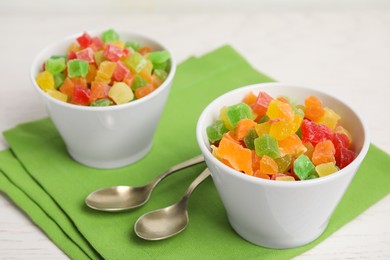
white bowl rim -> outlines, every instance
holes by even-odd
[[[130,36],[128,37],[134,37],[143,38],[147,40],[155,43],[161,46],[163,50],[167,50],[170,54],[170,70],[168,76],[162,84],[155,90],[151,93],[139,99],[123,104],[108,106],[95,106],[97,107],[89,106],[85,106],[73,104],[66,102],[61,101],[52,97],[46,93],[40,88],[36,82],[35,77],[35,68],[42,65],[37,63],[46,53],[48,49],[50,49],[57,45],[61,44],[62,42],[70,40],[74,40],[81,35],[86,32],[92,36],[98,35],[107,30],[112,28],[108,28],[106,29],[92,30],[76,33],[66,37],[62,40],[58,40],[48,45],[41,50],[35,57],[32,63],[30,70],[30,77],[34,87],[35,87],[40,94],[52,102],[56,103],[58,105],[70,108],[71,109],[87,111],[111,111],[139,105],[139,104],[144,103],[158,95],[165,88],[170,84],[171,84],[176,71],[176,62],[172,51],[159,41],[152,37],[146,34],[130,31],[120,29],[115,31],[121,36],[125,34]]]
[[[311,88],[298,85],[281,82],[273,82],[269,83],[258,83],[240,87],[225,93],[212,101],[202,112],[198,120],[196,128],[196,136],[198,144],[204,156],[209,160],[221,167],[229,174],[248,182],[252,182],[267,186],[288,187],[297,187],[303,185],[319,185],[336,180],[337,179],[351,168],[358,168],[360,164],[363,160],[367,153],[370,145],[370,137],[367,125],[357,112],[349,105],[345,102],[327,93]],[[352,110],[360,121],[363,127],[364,137],[363,145],[358,155],[349,165],[333,174],[323,177],[301,181],[274,181],[251,176],[233,169],[223,163],[214,157],[206,145],[204,144],[202,134],[205,128],[201,124],[209,113],[212,105],[224,99],[226,95],[231,95],[234,93],[248,92],[254,89],[259,90],[263,87],[268,87],[266,86],[282,87],[286,87],[299,89],[316,92],[334,99]]]

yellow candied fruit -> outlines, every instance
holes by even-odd
[[[76,52],[80,50],[81,48],[77,43],[73,42],[68,48],[66,52],[68,54],[72,51]]]
[[[298,115],[294,115],[293,119],[292,121],[284,119],[274,122],[271,125],[269,133],[275,138],[280,141],[281,140],[283,140],[288,137],[295,133],[299,128],[303,119],[302,117]]]
[[[55,89],[55,83],[53,75],[49,72],[47,71],[43,71],[38,74],[36,78],[36,81],[38,85],[42,90],[46,92],[46,91],[51,89]]]
[[[117,104],[123,104],[133,100],[134,96],[134,94],[131,89],[128,85],[122,82],[116,82],[110,89],[108,93],[108,96]]]
[[[118,40],[119,41],[115,41],[113,44],[119,47],[123,50],[125,45],[122,41]]]
[[[230,122],[227,115],[227,108],[226,106],[222,108],[220,112],[219,119],[223,121],[226,128],[230,130],[233,130],[234,128]]]
[[[276,174],[278,171],[278,166],[276,162],[270,157],[266,155],[265,155],[261,158],[260,162],[260,166],[259,168],[260,172],[271,175],[274,174]]]
[[[48,89],[46,92],[47,94],[56,99],[64,102],[67,102],[68,98],[69,97],[65,94],[57,90],[53,89]]]
[[[275,99],[270,102],[266,115],[271,119],[276,119],[281,118],[279,119],[284,119],[292,121],[294,118],[294,112],[290,104],[286,103],[276,99]]]
[[[153,69],[153,65],[151,61],[149,60],[147,60],[146,64],[142,70],[141,73],[143,73],[147,75],[151,75]]]
[[[255,126],[255,130],[257,134],[259,137],[265,134],[269,134],[271,125],[268,121],[263,123],[258,124]]]
[[[115,70],[116,64],[115,62],[107,61],[102,61],[100,65],[98,71],[99,72],[103,73],[108,76],[107,77],[111,78]]]
[[[315,167],[315,169],[319,176],[322,177],[329,175],[338,171],[338,169],[334,162],[330,162],[326,163],[320,164]]]
[[[278,176],[280,177],[276,177],[275,180],[278,181],[295,181],[294,177],[290,176]]]
[[[326,126],[332,130],[334,130],[337,125],[339,119],[341,119],[341,117],[331,109],[327,107],[325,107],[324,110],[324,114],[318,121],[319,124],[322,124]]]

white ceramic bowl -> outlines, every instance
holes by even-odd
[[[35,80],[36,76],[41,70],[43,62],[53,55],[63,55],[70,44],[83,33],[76,34],[47,47],[34,59],[31,69],[31,79],[34,86],[42,98],[52,120],[64,141],[70,155],[77,161],[85,165],[98,168],[115,168],[128,165],[137,161],[147,154],[152,145],[154,133],[167,99],[176,69],[176,65],[171,51],[153,38],[138,34],[125,31],[117,31],[123,41],[132,40],[151,47],[155,50],[168,50],[171,54],[169,75],[162,85],[150,94],[140,99],[124,104],[105,107],[93,107],[74,105],[54,99],[41,90]],[[88,32],[92,36],[100,35],[105,30]]]
[[[316,90],[279,83],[265,83],[239,88],[223,95],[216,99],[205,108],[198,121],[196,131],[198,143],[206,161],[208,167],[211,171],[213,180],[225,207],[230,224],[237,233],[245,239],[257,245],[272,248],[290,248],[304,245],[314,240],[323,233],[335,208],[342,197],[368,150],[370,141],[368,130],[359,115],[351,108],[343,102],[329,95]],[[341,124],[350,131],[353,137],[353,145],[358,155],[352,163],[343,169],[331,175],[317,179],[293,182],[272,181],[254,177],[239,172],[223,164],[211,154],[205,128],[218,118],[220,109],[224,106],[239,103],[250,90],[256,94],[260,91],[264,91],[272,96],[285,95],[302,104],[305,98],[310,95],[314,95],[320,98],[325,105],[333,109],[342,117]]]

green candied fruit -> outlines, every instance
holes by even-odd
[[[295,105],[291,104],[291,106],[295,114],[299,115],[303,117],[304,117],[304,111],[301,109],[296,107]]]
[[[113,29],[109,29],[109,30],[103,32],[101,37],[104,43],[110,43],[118,41],[120,38],[119,34],[114,30]]]
[[[319,175],[315,172],[311,174],[310,174],[307,179],[307,180],[312,179],[320,178],[319,177]]]
[[[244,142],[247,148],[251,150],[255,150],[255,147],[254,140],[259,137],[258,136],[254,128],[250,128],[244,138]]]
[[[100,99],[98,100],[97,100],[91,103],[90,106],[109,106],[113,105],[113,102],[111,100],[107,99]]]
[[[75,59],[73,60],[68,61],[68,75],[70,78],[81,77],[86,77],[88,70],[89,63],[87,62],[88,61]]]
[[[225,126],[223,121],[222,120],[218,120],[214,122],[214,123],[207,127],[206,131],[207,133],[208,138],[211,144],[222,139],[222,136],[229,131]]]
[[[251,109],[247,104],[243,103],[238,103],[238,104],[227,107],[227,116],[230,123],[233,127],[236,127],[237,123],[242,119],[247,118],[251,118],[252,114],[252,110]]]
[[[66,66],[66,60],[64,57],[58,56],[54,56],[50,58],[45,62],[45,69],[53,75],[57,74],[65,70]]]
[[[300,155],[294,162],[294,173],[300,178],[298,179],[304,180],[308,179],[311,175],[315,173],[315,167],[314,165],[306,155]]]
[[[62,73],[58,73],[54,75],[53,74],[55,84],[55,88],[57,89],[62,85],[66,78],[65,74],[61,72]]]
[[[102,50],[98,50],[100,51],[96,51],[94,54],[94,58],[97,65],[100,66],[101,63],[106,60],[106,57],[104,55],[104,51]]]
[[[264,115],[258,122],[258,124],[264,123],[268,121],[269,121],[269,117],[266,115]]]
[[[298,128],[297,132],[296,130],[296,134],[302,141],[302,129],[300,128]]]
[[[165,81],[165,80],[168,76],[168,73],[166,71],[162,70],[157,69],[159,70],[154,70],[153,75],[154,75],[160,79],[160,80]]]
[[[126,41],[125,44],[125,48],[127,48],[133,51],[137,51],[139,50],[141,46],[138,42],[130,41]]]
[[[275,138],[268,134],[264,134],[254,140],[255,149],[256,153],[258,156],[262,156],[266,155],[274,159],[279,157],[280,155],[278,144],[278,142]]]
[[[274,159],[278,166],[278,171],[279,173],[283,173],[287,171],[289,168],[292,162],[292,155],[288,154],[287,155]]]
[[[141,54],[137,52],[134,53],[126,57],[125,61],[124,61],[127,67],[129,67],[133,72],[140,73],[147,64],[147,60]]]
[[[148,84],[148,83],[142,76],[138,75],[137,74],[134,78],[134,80],[132,84],[131,88],[134,92],[137,88],[144,86]]]
[[[152,52],[147,55],[147,59],[148,59],[152,62],[154,67],[158,64],[161,64],[168,61],[170,58],[170,54],[168,51],[164,50],[165,51],[156,51]]]
[[[153,68],[157,70],[159,70],[168,71],[169,69],[169,61],[164,61],[166,62],[154,64]]]
[[[154,70],[158,70],[167,71],[168,66],[170,57],[170,53],[169,52],[164,50],[165,51],[158,51],[152,52],[147,55],[147,59],[151,61],[153,65]]]

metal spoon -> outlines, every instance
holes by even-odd
[[[98,190],[89,194],[85,200],[86,205],[91,208],[96,210],[103,211],[121,211],[135,208],[141,206],[147,202],[155,186],[166,177],[173,173],[190,166],[204,162],[204,158],[202,154],[189,160],[183,162],[170,168],[160,175],[156,177],[148,184],[144,186],[139,186],[135,187],[131,186],[115,186]]]
[[[134,229],[136,234],[141,238],[148,240],[160,240],[168,238],[173,236],[181,232],[187,227],[189,220],[187,209],[188,200],[191,194],[196,187],[204,180],[210,175],[210,171],[206,168],[191,184],[180,201],[170,206],[147,213],[138,218],[135,224]]]

